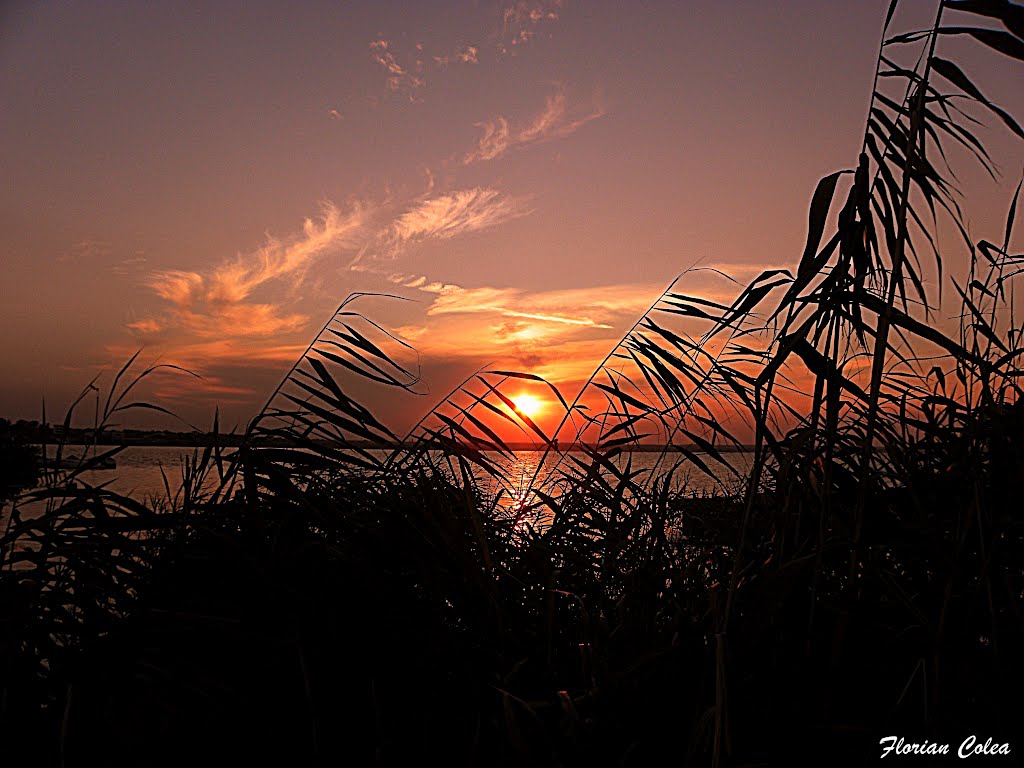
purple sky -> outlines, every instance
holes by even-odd
[[[696,263],[726,269],[742,281],[767,266],[793,266],[804,244],[807,203],[820,176],[857,164],[885,1],[596,3],[532,2],[136,3],[78,2],[6,3],[0,11],[0,269],[4,372],[0,378],[0,417],[38,419],[43,395],[52,419],[99,370],[113,371],[142,345],[144,359],[185,365],[206,377],[161,376],[150,394],[194,423],[208,425],[217,404],[228,426],[245,423],[342,297],[355,290],[398,292],[417,302],[380,306],[376,316],[420,348],[431,391],[438,394],[477,366],[491,362],[541,373],[571,390],[677,273]],[[1006,177],[998,185],[961,162],[972,235],[999,239],[1024,156],[1021,144],[996,126],[981,133]],[[944,44],[993,100],[1024,118],[1024,65],[955,40]],[[930,18],[932,3],[909,2],[893,28]],[[722,296],[723,284],[701,279],[687,290]],[[963,261],[950,236],[949,269]]]

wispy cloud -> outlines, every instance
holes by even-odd
[[[140,270],[144,268],[148,261],[147,257],[143,251],[137,251],[134,256],[122,259],[110,269],[115,274],[120,275],[135,274]]]
[[[504,7],[502,13],[503,26],[499,47],[500,52],[515,54],[516,49],[531,41],[542,26],[559,21],[563,0],[519,0],[513,4]]]
[[[382,38],[370,42],[369,46],[372,59],[385,70],[386,84],[389,91],[402,94],[413,102],[421,102],[420,92],[427,84],[426,74],[429,67],[427,62],[431,63],[434,70],[443,70],[452,65],[473,65],[479,63],[479,48],[474,45],[462,45],[454,50],[428,56],[423,43],[416,43],[413,50],[399,53],[392,41]]]
[[[535,290],[489,286],[469,287],[416,275],[395,273],[387,277],[405,293],[416,290],[425,296],[426,307],[420,320],[395,329],[428,360],[444,360],[461,366],[467,372],[480,365],[526,371],[540,375],[554,383],[568,385],[570,390],[588,376],[634,322],[643,315],[665,290],[665,283],[628,283],[566,289]],[[675,290],[728,304],[734,299],[739,288],[713,271],[689,271],[675,286]],[[762,268],[759,264],[743,268],[751,275]],[[692,329],[699,334],[703,326],[697,322]]]
[[[307,219],[300,230],[285,237],[267,236],[265,243],[257,250],[225,259],[205,269],[169,269],[151,273],[144,283],[162,303],[162,309],[126,321],[136,348],[139,342],[159,349],[164,360],[208,376],[203,386],[187,381],[176,384],[178,395],[165,387],[166,396],[185,398],[188,390],[200,397],[251,398],[251,381],[269,379],[300,354],[309,331],[311,268],[330,254],[344,255],[343,264],[352,271],[372,271],[374,280],[387,280],[375,262],[382,257],[396,258],[417,244],[449,240],[465,234],[481,232],[530,212],[524,202],[488,187],[473,187],[441,193],[429,193],[397,209],[386,204],[351,203],[343,209],[326,202],[319,216]],[[438,312],[457,312],[450,297],[438,305]],[[109,347],[110,354],[131,353],[125,348]],[[390,207],[390,220],[384,217]]]
[[[85,238],[73,244],[63,253],[57,256],[57,262],[63,262],[94,261],[108,257],[112,252],[112,245],[107,241],[97,238]]]
[[[151,273],[145,283],[163,303],[163,310],[130,319],[126,324],[136,344],[150,344],[162,350],[166,360],[204,374],[219,366],[223,390],[196,388],[197,395],[229,394],[233,386],[242,398],[244,388],[235,385],[249,377],[240,369],[267,372],[293,360],[301,351],[299,341],[309,331],[308,274],[315,262],[331,254],[347,254],[345,260],[355,270],[368,268],[357,263],[363,255],[396,257],[417,243],[445,240],[489,229],[529,212],[522,201],[487,187],[473,187],[420,198],[401,208],[389,221],[381,222],[384,206],[353,202],[344,209],[325,202],[319,216],[305,220],[301,230],[284,237],[267,236],[265,243],[254,251],[228,258],[206,269],[169,269]],[[183,393],[194,385],[186,381],[180,385]]]
[[[306,315],[285,310],[284,305],[302,283],[312,261],[332,251],[352,251],[361,241],[370,213],[366,205],[355,203],[343,212],[334,204],[324,203],[319,218],[306,219],[301,231],[283,239],[269,236],[263,246],[251,253],[231,258],[206,271],[166,270],[151,274],[146,284],[171,306],[163,315],[133,321],[127,325],[142,339],[158,334],[172,334],[179,343],[192,339],[220,338],[224,339],[265,338],[303,329],[307,319]],[[253,294],[265,288],[270,295],[259,301],[253,301]]]
[[[172,364],[200,374],[201,378],[181,375],[177,372],[158,369],[144,382],[144,390],[159,402],[175,407],[179,405],[192,407],[202,400],[212,405],[230,402],[253,407],[261,396],[265,397],[268,390],[288,366],[295,361],[305,348],[305,344],[267,344],[265,340],[218,338],[216,339],[186,340],[162,349],[159,357],[151,362]],[[139,350],[136,343],[116,343],[106,346],[106,353],[114,359],[126,360]]]
[[[624,331],[661,291],[663,286],[648,284],[612,285],[577,289],[536,291],[507,287],[469,287],[433,280],[421,275],[391,274],[389,280],[407,290],[419,291],[431,296],[421,322],[396,329],[426,357],[451,361],[462,360],[469,367],[485,362],[516,367],[549,377],[553,381],[573,381],[598,362]]]
[[[181,309],[205,308],[212,311],[218,311],[244,301],[257,289],[270,281],[287,280],[292,286],[300,283],[313,259],[332,249],[352,249],[358,244],[369,214],[364,204],[354,204],[344,213],[331,203],[323,203],[319,219],[308,218],[304,221],[302,231],[285,239],[268,236],[266,243],[255,252],[237,256],[204,273],[192,271],[171,270],[154,273],[148,285],[159,295]]]
[[[422,59],[416,58],[404,66],[398,62],[395,54],[391,49],[391,42],[385,39],[380,39],[370,42],[369,46],[373,60],[384,68],[387,77],[386,81],[388,89],[393,92],[402,92],[412,101],[418,100],[417,91],[425,85],[425,81],[421,76],[423,69]]]
[[[162,329],[160,322],[152,318],[148,318],[127,323],[127,327],[137,332],[142,335],[153,335],[159,333]]]
[[[218,402],[233,401],[250,402],[260,394],[255,388],[231,383],[220,376],[208,376],[199,379],[191,377],[173,376],[164,376],[153,382],[152,393],[159,401],[174,404],[180,402],[192,403],[197,398],[209,398]]]
[[[491,312],[503,316],[571,326],[608,329],[624,317],[642,311],[659,289],[652,285],[618,285],[578,289],[531,291],[521,289],[484,287],[470,288],[436,282],[419,285],[419,290],[435,294],[435,298],[427,312],[428,315]],[[587,307],[585,312],[566,311],[566,307]],[[415,284],[407,281],[400,284],[411,287]]]
[[[374,238],[365,244],[348,267],[356,272],[380,272],[374,262],[397,260],[416,244],[432,241],[441,241],[486,230],[530,213],[530,209],[524,199],[509,196],[492,188],[478,186],[434,195],[428,194],[406,205],[390,224],[378,231]]]
[[[371,59],[384,70],[387,91],[405,96],[409,101],[417,103],[422,101],[421,91],[428,85],[428,76],[456,65],[476,65],[480,63],[481,47],[474,43],[463,43],[452,48],[439,48],[418,42],[411,46],[402,45],[384,36],[368,42]],[[486,48],[494,55],[514,55],[544,28],[559,20],[563,0],[518,0],[500,7],[500,28],[482,34],[489,38]]]
[[[451,64],[479,64],[479,51],[478,47],[471,45],[466,45],[457,50],[452,54],[434,55],[432,59],[435,65],[440,69],[445,69]]]
[[[582,113],[570,114],[564,85],[559,85],[553,93],[547,97],[544,108],[524,125],[516,129],[512,129],[507,118],[500,116],[475,124],[483,131],[475,149],[465,155],[463,159],[464,164],[496,159],[515,147],[567,137],[586,124],[604,115],[604,109],[599,106]]]
[[[436,196],[420,201],[398,216],[391,228],[391,235],[396,239],[403,242],[429,238],[436,239],[448,239],[464,234],[488,229],[527,213],[522,201],[509,197],[492,188],[482,187],[472,187]]]

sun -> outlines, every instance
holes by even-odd
[[[529,394],[521,393],[511,398],[518,412],[530,418],[534,417],[542,411],[544,407],[544,401],[537,397]]]

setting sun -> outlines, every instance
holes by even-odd
[[[532,418],[542,411],[544,407],[544,401],[537,397],[526,393],[511,397],[517,410],[525,416]]]
[[[1024,0],[829,0],[628,2],[565,0],[106,2],[0,2],[0,166],[11,183],[0,184],[0,548],[0,739],[28,765],[177,765],[193,755],[235,755],[232,763],[316,766],[452,762],[574,768],[651,764],[667,753],[695,766],[874,763],[883,758],[1011,756],[1024,768],[1024,542],[1024,258]]]

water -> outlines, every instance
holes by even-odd
[[[201,454],[203,450],[184,446],[129,446],[114,456],[117,465],[114,469],[94,470],[80,473],[79,480],[92,486],[102,486],[151,506],[167,499],[168,486],[172,497],[180,489],[185,461]],[[508,512],[517,512],[522,504],[536,501],[529,492],[531,482],[544,453],[535,451],[520,451],[510,459],[501,459],[495,454],[486,454],[491,461],[501,464],[508,477],[508,482],[498,502],[498,507]],[[724,490],[735,490],[736,479],[719,464],[706,455],[697,454],[717,476],[717,481],[687,461],[673,476],[672,487],[698,494]],[[621,468],[631,458],[633,470],[652,470],[660,458],[657,452],[637,452],[619,456],[615,461]],[[752,464],[752,453],[730,453],[727,457],[742,477]],[[30,519],[42,514],[45,505],[21,504],[21,519]],[[6,527],[11,509],[10,503],[0,507],[0,533]],[[81,446],[67,446],[63,454],[64,458],[81,456],[85,448]],[[493,494],[498,488],[481,469],[475,473]],[[543,478],[556,457],[549,456],[547,468],[538,475]],[[216,473],[213,469],[209,478],[211,490],[216,484]],[[584,453],[571,453],[581,460],[587,460]],[[100,446],[98,450],[102,454],[113,446]],[[54,447],[48,446],[48,455],[53,459]],[[663,472],[665,468],[663,464],[656,468],[656,474]],[[234,449],[225,449],[225,455],[229,455]],[[385,452],[379,452],[380,458],[385,458]]]
[[[182,446],[128,446],[115,456],[117,468],[82,472],[79,479],[90,485],[103,486],[141,501],[166,497],[165,474],[172,495],[181,484],[184,461],[203,450]],[[510,460],[499,460],[496,454],[489,454],[493,461],[500,461],[510,478],[510,492],[524,495],[544,453],[533,451],[520,451]],[[712,491],[720,487],[718,482],[688,462],[674,475],[674,485],[700,493]],[[651,470],[659,456],[657,452],[637,452],[631,454],[633,470]],[[728,489],[732,481],[726,469],[706,455],[697,453]],[[728,458],[741,475],[751,466],[750,453],[730,453]],[[85,448],[81,446],[66,446],[64,456],[80,456]],[[619,466],[624,466],[627,457],[624,453],[616,461]],[[108,450],[113,446],[99,446],[100,453]],[[53,446],[48,446],[48,456],[54,456]],[[583,460],[586,456],[581,453],[570,454]],[[230,454],[233,449],[226,449],[225,454]]]
[[[181,485],[183,468],[186,457],[191,459],[195,453],[204,450],[183,446],[128,446],[115,456],[116,469],[100,469],[83,472],[78,476],[82,482],[94,486],[102,486],[141,501],[153,498],[165,498],[167,494],[164,478],[165,473],[172,495]],[[72,445],[64,447],[63,454],[64,458],[81,456],[86,447]],[[115,446],[98,446],[100,455]],[[48,446],[47,454],[51,459],[54,455],[54,446]]]

